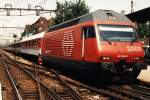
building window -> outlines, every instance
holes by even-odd
[[[41,21],[41,25],[42,24],[45,22]]]
[[[42,27],[39,27],[39,31],[42,30]]]

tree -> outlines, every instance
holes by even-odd
[[[21,37],[22,37],[26,36],[26,32],[25,31],[21,33]]]
[[[138,27],[138,32],[141,38],[142,37],[143,39],[144,36],[148,36],[150,33],[150,23],[149,25],[147,24],[139,24]]]
[[[61,3],[57,1],[56,4],[56,10],[55,14],[56,14],[55,18],[52,20],[54,20],[54,24],[58,24],[63,22],[77,17],[83,15],[90,12],[88,11],[90,10],[88,6],[87,6],[85,1],[83,0],[76,0],[75,2],[71,1],[66,1],[63,3]]]

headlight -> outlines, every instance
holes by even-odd
[[[142,60],[144,58],[140,57],[135,57],[132,59],[137,60]]]
[[[105,57],[100,57],[100,60],[111,60],[111,57],[103,56]]]

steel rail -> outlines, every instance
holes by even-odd
[[[70,95],[73,95],[71,96],[75,99],[73,100],[83,100],[81,96],[68,85],[65,81],[60,78],[60,77],[55,71],[48,69],[48,71],[52,72],[57,78],[67,89]]]
[[[94,92],[102,94],[110,97],[116,99],[120,100],[124,99],[124,96],[120,95],[117,95],[109,91],[108,91],[101,89],[97,89],[93,87],[90,87],[84,84],[80,84],[81,86]],[[33,65],[26,64],[18,61],[15,61],[21,64],[25,64],[24,65],[33,67]],[[38,67],[44,70],[48,70],[46,68],[39,66]],[[9,57],[9,59],[10,59],[10,58]],[[12,58],[12,60],[13,60],[13,59]]]
[[[43,90],[47,90],[47,91],[50,95],[48,96],[52,96],[54,99],[59,100],[63,100],[59,95],[50,89],[44,84],[39,80],[40,85],[44,86],[42,87],[46,89]],[[30,76],[32,76],[29,78],[31,78],[36,81],[37,81],[36,77],[27,70],[26,69],[21,67],[16,63],[14,59],[11,59],[8,55],[3,52],[9,60],[13,61],[13,62],[16,66],[24,71],[24,72]]]
[[[34,67],[36,80],[37,81],[38,89],[40,100],[44,100],[42,97],[42,92],[40,84],[38,75],[38,71],[36,65]],[[33,63],[33,65],[34,65],[34,64]]]
[[[116,98],[116,99],[124,99],[124,96],[121,95],[118,95],[118,94],[113,94],[113,93],[104,90],[104,89],[96,89],[97,88],[89,87],[89,86],[86,86],[84,85],[85,88],[89,89],[89,90],[91,90],[91,91],[95,91],[95,92],[103,94],[112,97],[112,98]],[[17,61],[18,63],[26,65],[26,66],[33,66],[33,65],[26,64],[18,61]],[[40,68],[44,70],[48,70],[46,68],[38,66]],[[55,74],[55,71],[49,70]],[[129,94],[126,94],[126,95],[129,95],[129,97],[132,97]],[[140,99],[139,97],[136,97],[137,99]],[[143,93],[141,93],[142,95]],[[147,93],[148,95],[149,93]],[[142,96],[141,98],[143,98]],[[144,98],[146,100],[147,98],[146,99]],[[58,76],[59,77],[59,76]],[[134,92],[134,91],[133,91]],[[139,93],[140,93],[140,92]],[[141,99],[142,100],[142,99]]]
[[[96,93],[102,94],[111,98],[119,100],[123,100],[124,98],[125,97],[119,94],[116,94],[110,91],[102,89],[96,89],[98,88],[88,86],[84,84],[80,84],[81,86]]]
[[[47,91],[48,89],[49,95],[50,93],[52,97],[53,96],[56,100],[63,100],[59,95],[50,89],[44,84],[39,80],[40,85],[42,85]],[[21,69],[33,78],[36,82],[36,77],[27,70],[23,68]]]
[[[83,100],[83,98],[74,90],[68,85],[67,84],[67,83],[60,78],[59,75],[55,75],[60,83],[68,90],[67,92],[69,93],[74,100]],[[32,69],[26,68],[24,69],[28,70],[33,71]],[[50,69],[46,70],[44,68],[44,71],[48,71]],[[58,74],[56,72],[54,73],[53,71],[53,74]],[[49,74],[48,77],[50,77]],[[48,74],[43,74],[46,75]],[[41,68],[41,67],[40,66],[40,68]],[[42,69],[43,71],[43,68]]]
[[[83,100],[83,98],[75,91],[68,85],[67,84],[64,80],[62,80],[58,74],[54,71],[49,69],[47,69],[43,67],[39,67],[39,65],[38,65],[34,63],[35,64],[31,63],[34,65],[30,65],[33,67],[38,66],[38,68],[40,68],[44,70],[52,72],[57,78],[61,83],[63,85],[67,88],[68,91],[67,92],[71,95],[74,100]],[[16,59],[15,60],[15,62],[18,62]],[[14,59],[10,59],[13,60],[14,60]],[[24,64],[23,62],[22,64]],[[28,66],[29,66],[29,65],[28,64]],[[36,74],[37,74],[37,73],[36,72]]]
[[[108,96],[115,99],[122,100],[124,99],[124,96],[120,95],[117,94],[117,95],[109,91],[107,91],[103,89],[97,89],[93,87],[88,86],[84,84],[80,83],[80,86],[92,91],[98,93]],[[45,67],[37,66],[40,68],[44,70],[47,70],[48,72],[48,70],[52,72],[53,73],[57,73],[55,71],[44,68]],[[17,61],[18,63],[23,64],[27,66],[29,66],[33,67],[33,65],[26,64],[21,62]],[[28,70],[29,70],[29,69],[28,68]],[[60,77],[60,76],[59,75],[59,77]],[[65,81],[64,80],[64,82],[65,82]]]
[[[64,100],[62,99],[61,98],[58,94],[54,92],[50,89],[44,84],[39,80],[40,85],[42,85],[44,89],[42,90],[47,90],[49,92],[47,93],[49,96],[53,96],[56,100]],[[31,75],[31,71],[30,73],[26,68],[21,69],[27,74],[31,77],[29,78],[31,78],[35,81],[37,81],[37,79],[32,73]],[[14,63],[10,63],[8,64],[12,64]],[[52,95],[49,95],[50,94]]]
[[[111,87],[107,87],[105,88],[110,89],[117,92],[127,95],[132,98],[139,100],[149,100],[150,98],[146,97],[141,94],[130,91],[125,89],[118,86],[109,86]]]
[[[17,83],[15,82],[14,78],[11,74],[8,69],[8,67],[5,62],[3,58],[1,56],[1,60],[4,66],[9,77],[15,90],[17,94],[17,96],[19,100],[23,100],[23,99],[17,87]]]
[[[71,95],[74,100],[83,100],[83,98],[75,91],[68,85],[67,84],[64,80],[62,80],[58,74],[54,71],[49,69],[47,69],[43,67],[39,67],[37,64],[35,65],[34,63],[35,67],[37,65],[38,67],[39,68],[45,71],[52,72],[57,78],[60,83],[64,86],[65,86],[68,91],[67,92]],[[33,71],[33,70],[26,68],[25,69]],[[25,65],[27,64],[22,63],[20,63]],[[30,66],[34,67],[33,65]],[[26,65],[28,66],[29,66],[31,65]]]
[[[145,86],[143,83],[143,85],[139,85],[131,84],[129,85],[132,86],[134,88],[144,89],[145,90],[150,92],[150,87]]]
[[[133,96],[132,94],[134,93],[129,93],[128,95],[127,91],[123,90],[123,91],[118,90],[120,89],[114,89],[110,87],[106,87],[110,90],[112,90],[112,91],[109,91],[105,89],[98,89],[94,87],[91,87],[81,83],[80,85],[85,88],[97,93],[104,94],[102,95],[108,96],[114,99],[119,99],[120,100],[125,99],[125,96],[127,96],[127,97],[132,99],[132,98],[140,100],[148,100],[150,99],[142,96],[138,97],[137,98],[137,94]],[[18,61],[16,62],[29,66],[34,66],[32,65],[26,64]],[[42,69],[46,69],[47,71],[47,69],[40,66],[37,66]],[[113,90],[114,92],[112,92]],[[119,94],[116,94],[117,93]]]
[[[130,90],[134,92],[136,92],[142,94],[146,96],[149,96],[150,98],[150,88],[144,87],[140,85],[133,85],[133,84],[128,86],[132,87],[127,90]]]

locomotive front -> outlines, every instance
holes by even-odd
[[[111,71],[114,75],[114,73],[120,76],[130,76],[131,78],[131,74],[135,79],[139,73],[140,73],[141,69],[145,68],[143,60],[144,56],[144,52],[142,48],[142,44],[138,39],[137,33],[133,27],[134,26],[120,25],[114,25],[98,24],[97,27],[97,32],[100,39],[99,39],[100,41],[98,45],[99,51],[99,55],[100,65],[102,69],[106,71],[108,70]]]

